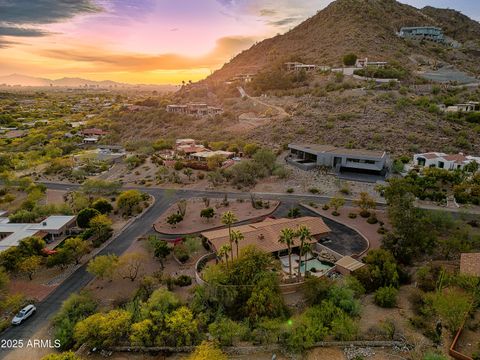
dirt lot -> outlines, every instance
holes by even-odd
[[[266,216],[270,215],[280,203],[276,201],[269,201],[269,208],[255,209],[252,207],[251,202],[247,200],[241,202],[235,199],[228,199],[228,206],[222,203],[223,199],[210,199],[209,206],[215,209],[215,216],[207,221],[206,219],[200,217],[201,210],[207,207],[205,203],[202,199],[188,199],[186,214],[183,221],[173,227],[167,223],[167,218],[172,214],[177,212],[178,208],[177,204],[170,207],[157,221],[154,225],[155,230],[164,234],[186,234],[197,233],[209,229],[224,226],[221,222],[221,214],[227,211],[233,212],[236,216],[239,222]]]

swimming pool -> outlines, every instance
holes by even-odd
[[[331,269],[334,265],[331,263],[319,260],[320,259],[313,259],[307,261],[307,270],[312,272],[312,269],[315,269],[317,273],[323,272],[324,273]],[[305,273],[305,261],[302,261],[300,267],[301,273]]]

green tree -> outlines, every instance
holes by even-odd
[[[118,196],[117,201],[117,207],[119,211],[128,216],[131,216],[133,213],[141,211],[139,209],[140,205],[143,200],[143,197],[140,191],[136,190],[128,190],[123,192]]]
[[[212,342],[203,341],[188,358],[188,360],[227,360],[227,356]]]
[[[130,326],[131,318],[131,314],[124,310],[112,310],[107,313],[97,313],[82,320],[75,325],[74,332],[74,338],[77,344],[87,344],[87,346],[94,347],[104,348],[118,343],[122,340],[126,338]]]
[[[191,181],[191,176],[192,178],[193,173],[192,169],[188,168],[186,168],[185,170],[184,168],[183,174],[187,176],[189,181]]]
[[[375,303],[379,306],[385,308],[391,308],[396,306],[398,290],[391,286],[387,286],[389,287],[382,287],[376,290],[374,298]]]
[[[172,225],[172,227],[176,227],[174,226],[182,221],[183,221],[183,217],[180,213],[176,212],[168,216],[166,220],[169,225]]]
[[[207,221],[212,218],[213,218],[215,214],[215,210],[211,207],[207,207],[207,208],[201,210],[200,215],[203,218],[207,219]]]
[[[304,283],[303,287],[303,291],[307,304],[311,306],[316,305],[321,305],[322,301],[327,299],[332,285],[332,281],[325,277],[307,276]]]
[[[42,255],[43,253],[43,249],[45,248],[46,244],[44,240],[38,237],[33,236],[35,237],[29,237],[24,239],[20,241],[18,246],[17,247],[18,252],[24,257],[32,256],[37,255]]]
[[[106,199],[104,198],[100,198],[93,202],[92,207],[93,208],[100,212],[102,214],[108,214],[112,212],[113,211],[113,207],[110,202]]]
[[[312,235],[310,230],[307,226],[303,225],[301,225],[297,228],[295,236],[299,238],[300,242],[300,260],[298,266],[298,270],[297,274],[299,281],[301,278],[301,270],[302,256],[304,255],[303,250],[304,252],[304,245],[306,241],[308,242],[312,240]],[[306,267],[305,269],[305,274],[306,272]]]
[[[26,274],[29,278],[31,280],[33,279],[33,275],[37,272],[41,265],[42,259],[40,256],[34,256],[36,255],[25,258],[19,264],[19,269],[22,273]]]
[[[85,208],[80,211],[77,216],[77,222],[78,226],[82,228],[86,228],[89,227],[90,221],[90,220],[94,218],[95,216],[100,215],[100,213],[97,209],[91,208]]]
[[[207,165],[209,170],[215,170],[220,168],[225,161],[226,159],[226,157],[222,155],[216,154],[218,155],[214,155],[207,158]]]
[[[399,287],[399,276],[398,267],[394,257],[389,251],[382,249],[374,249],[376,250],[371,250],[363,260],[367,265],[357,270],[354,275],[362,283],[366,290],[370,292],[382,287],[388,286]]]
[[[359,330],[358,324],[351,318],[343,314],[333,320],[331,324],[331,329],[332,333],[336,340],[345,341],[350,341],[355,340]]]
[[[243,148],[243,152],[244,152],[246,156],[251,157],[256,153],[259,148],[258,144],[254,143],[247,143],[249,144],[245,144]]]
[[[66,352],[60,353],[59,354],[55,353],[52,353],[47,355],[41,358],[43,359],[40,360],[81,360],[81,358],[77,356],[74,352],[70,351]]]
[[[338,211],[345,203],[345,199],[341,197],[334,197],[329,201],[329,205],[335,210],[331,213],[334,215],[338,215]]]
[[[248,330],[244,325],[236,322],[224,316],[221,316],[208,326],[208,331],[214,339],[218,341],[221,346],[235,346],[236,341],[240,340],[245,335]]]
[[[145,255],[141,253],[137,252],[129,252],[122,255],[119,259],[118,265],[118,269],[124,279],[128,279],[133,282],[137,277],[143,268],[143,265],[146,259]]]
[[[358,58],[356,54],[350,53],[348,54],[346,54],[343,58],[343,64],[346,66],[353,66],[355,65]]]
[[[366,192],[361,192],[360,194],[360,198],[354,201],[355,205],[356,205],[361,209],[360,214],[361,216],[366,218],[366,217],[370,216],[370,211],[371,209],[375,209],[376,205],[376,203],[374,199]]]
[[[171,248],[166,241],[158,239],[154,236],[151,238],[149,240],[153,248],[154,255],[159,261],[162,269],[164,269],[164,261],[166,257],[170,254],[172,250]]]
[[[76,323],[93,314],[97,308],[97,304],[90,294],[85,292],[81,292],[83,293],[70,295],[63,303],[59,311],[56,315],[53,321],[55,338],[60,340],[60,349],[65,350],[70,348],[74,345],[73,330]]]
[[[229,264],[228,260],[230,256],[229,254],[232,250],[230,245],[225,244],[221,246],[218,251],[218,255],[219,255],[221,259],[225,258],[225,262],[227,269]],[[233,257],[232,260],[233,262]]]
[[[102,279],[112,279],[115,272],[119,264],[119,260],[118,256],[111,254],[107,255],[103,255],[97,256],[88,262],[87,269],[88,272]]]
[[[281,232],[280,237],[278,241],[279,243],[284,244],[286,245],[288,249],[289,267],[289,274],[291,278],[292,276],[292,264],[291,259],[292,247],[294,244],[295,235],[296,235],[294,230],[290,228],[285,228],[281,230]]]
[[[182,306],[166,316],[165,323],[168,336],[171,340],[171,343],[175,346],[191,346],[199,335],[198,330],[198,323],[190,309],[186,306]]]
[[[227,211],[222,214],[221,219],[222,224],[223,224],[228,226],[229,240],[230,247],[231,253],[231,258],[233,261],[233,248],[232,244],[233,244],[232,232],[231,228],[234,223],[238,221],[237,217],[234,213],[230,211]]]
[[[130,341],[133,346],[153,346],[155,342],[155,333],[157,332],[157,328],[151,319],[145,319],[141,321],[131,325],[130,334]]]
[[[85,241],[82,239],[78,237],[74,237],[66,240],[65,241],[62,250],[66,251],[70,251],[74,260],[76,264],[79,264],[82,257],[89,253],[90,249],[90,245]]]
[[[451,288],[450,288],[437,292],[431,295],[430,296],[432,302],[432,306],[435,311],[442,319],[452,334],[455,334],[468,314],[472,310],[473,302],[471,296],[463,291]]]
[[[242,232],[238,230],[232,230],[231,233],[232,239],[235,244],[236,248],[236,254],[237,260],[239,257],[239,243],[240,243],[244,240],[244,236]]]
[[[94,235],[101,239],[107,239],[110,235],[112,231],[112,222],[108,216],[103,214],[98,214],[90,220],[89,225],[90,229],[92,230]]]

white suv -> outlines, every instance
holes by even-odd
[[[15,325],[19,325],[28,318],[36,312],[36,307],[31,304],[26,306],[18,313],[16,315],[12,320],[12,324]]]

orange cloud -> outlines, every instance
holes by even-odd
[[[171,54],[149,55],[126,53],[117,53],[109,52],[93,47],[89,47],[70,49],[58,49],[42,50],[37,53],[44,57],[71,62],[78,62],[90,65],[97,71],[129,71],[138,72],[162,70],[174,70],[208,68],[217,68],[236,54],[252,45],[257,40],[251,37],[233,36],[220,38],[217,42],[216,46],[212,51],[205,55],[200,57],[192,57],[176,54]]]

